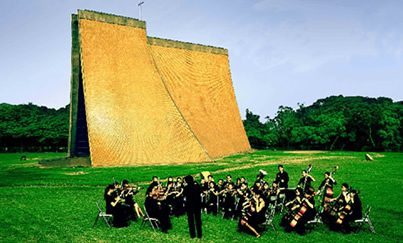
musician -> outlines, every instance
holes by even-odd
[[[115,186],[116,185],[108,185],[106,189],[105,188],[104,198],[106,202],[106,213],[114,215],[113,216],[113,226],[116,227],[127,227],[128,225],[128,221],[126,220],[126,216],[125,209],[122,205],[121,203],[122,201]]]
[[[175,191],[178,193],[174,194],[173,211],[175,217],[179,217],[179,216],[184,214],[184,197],[183,193],[184,189],[182,184],[181,182],[182,180],[177,181],[175,185]]]
[[[281,220],[280,226],[289,227],[289,225],[291,221],[294,217],[295,212],[301,207],[301,201],[303,196],[303,192],[302,188],[296,188],[295,192],[295,196],[296,195],[294,199],[286,203],[285,206],[286,208],[287,206],[288,210]]]
[[[145,202],[145,206],[148,213],[151,218],[155,218],[159,220],[160,224],[161,230],[164,233],[168,233],[168,229],[172,228],[171,222],[169,216],[169,209],[165,202],[165,199],[158,186],[155,186],[150,193],[148,197],[146,197]]]
[[[251,192],[256,193],[260,191],[260,192],[264,191],[262,189],[262,185],[260,180],[257,180],[251,188],[251,190],[250,188]]]
[[[262,236],[258,233],[258,225],[264,222],[265,220],[265,213],[266,205],[264,200],[262,196],[262,191],[258,191],[254,196],[249,204],[244,207],[245,212],[240,220],[238,225],[239,225],[240,230],[246,230],[248,229],[255,234],[258,239]]]
[[[217,215],[218,207],[218,192],[217,192],[215,183],[212,181],[208,184],[210,185],[207,197],[207,209],[209,213],[211,212],[214,214],[212,215]]]
[[[203,178],[201,181],[200,185],[201,193],[202,210],[206,212],[207,211],[208,201],[207,199],[209,187],[208,182]]]
[[[264,198],[266,204],[269,205],[270,201],[271,188],[270,187],[269,183],[265,182],[263,185],[262,197]]]
[[[346,183],[343,183],[341,187],[342,191],[342,193],[336,198],[331,199],[332,203],[334,201],[338,201],[343,206],[348,202],[350,201],[350,195],[348,191],[349,187],[350,186]]]
[[[349,220],[353,221],[358,219],[362,219],[363,215],[362,214],[362,204],[360,199],[356,190],[351,190],[350,195],[351,205],[352,203],[351,213],[349,217]]]
[[[153,176],[152,181],[147,189],[145,195],[146,193],[146,197],[150,195],[151,192],[155,186],[159,186],[158,176],[157,178],[157,176]]]
[[[289,177],[287,172],[285,171],[284,170],[283,165],[280,164],[278,167],[279,172],[276,175],[276,182],[280,188],[288,188]]]
[[[264,181],[263,182],[263,178],[267,175],[267,172],[261,169],[260,168],[259,173],[256,177],[256,181],[259,181],[262,185]]]
[[[241,179],[241,183],[243,183],[247,184],[247,182],[245,178],[245,177],[242,176]]]
[[[322,190],[324,192],[322,200],[322,205],[325,209],[326,208],[328,203],[333,197],[333,185],[335,185],[337,184],[336,180],[331,177],[330,172],[325,172],[324,177],[324,179],[320,185],[318,189],[317,194],[321,194],[320,193]]]
[[[184,194],[186,198],[186,206],[185,206],[188,218],[188,222],[189,230],[191,238],[196,238],[195,227],[195,222],[196,224],[197,237],[200,239],[202,238],[202,233],[201,210],[201,200],[200,196],[201,192],[200,187],[194,183],[194,180],[192,176],[189,175],[184,178],[186,185],[184,189]]]
[[[303,190],[307,191],[311,186],[311,182],[317,181],[305,170],[302,171],[302,176],[303,176],[299,181],[297,185],[297,187],[301,187],[302,185]]]
[[[233,216],[235,209],[235,195],[236,191],[234,189],[234,184],[232,183],[228,183],[228,187],[227,188],[224,192],[224,218],[228,219],[229,218]]]
[[[273,181],[272,184],[272,188],[270,189],[269,198],[271,204],[275,205],[275,204],[280,202],[279,193],[280,195],[280,188],[278,186],[276,181]],[[274,201],[271,199],[275,198],[275,200]]]
[[[176,180],[175,184],[178,185],[178,184],[182,186],[182,178],[181,177],[177,177]]]
[[[241,179],[239,177],[236,179],[236,183],[235,184],[234,189],[237,190],[241,188]]]
[[[210,175],[212,174],[208,175],[207,180],[208,178],[208,183],[211,184],[209,183],[214,182],[214,179],[212,175]]]
[[[301,199],[300,204],[297,206],[292,214],[295,217],[290,217],[291,221],[290,222],[286,227],[286,231],[288,231],[295,230],[298,234],[303,235],[305,235],[305,226],[308,221],[313,219],[314,218],[316,214],[315,205],[315,201],[313,197],[315,196],[315,192],[313,188],[309,187],[304,193],[304,195]]]
[[[136,213],[137,217],[141,217],[140,216],[144,217],[144,215],[141,209],[138,204],[138,203],[135,202],[133,197],[139,192],[139,188],[133,189],[134,188],[128,184],[130,183],[126,180],[123,180],[122,183],[123,191],[123,195],[122,197],[125,201],[126,202],[122,205],[126,205],[131,209],[129,210],[128,211],[130,219],[137,220],[134,214],[134,212]]]
[[[350,214],[351,210],[349,189],[349,185],[347,183],[343,183],[341,187],[342,191],[340,195],[336,198],[330,199],[332,200],[329,201],[334,202],[329,213],[328,218],[325,222],[329,224],[329,229],[332,230],[336,231],[340,231],[344,230],[347,234],[348,232],[349,234],[350,228],[348,224],[347,216]]]
[[[226,177],[226,182],[225,180],[223,184],[225,188],[228,188],[228,185],[232,183],[233,183],[231,175],[228,174]]]

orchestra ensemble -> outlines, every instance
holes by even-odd
[[[337,166],[330,172],[324,172],[324,178],[316,191],[312,185],[316,180],[310,174],[312,166],[302,172],[302,176],[295,188],[288,188],[289,175],[280,164],[274,181],[270,182],[265,181],[266,171],[260,170],[254,182],[250,184],[244,177],[237,178],[234,182],[230,174],[226,176],[225,180],[221,179],[215,180],[211,174],[205,175],[199,183],[191,179],[169,177],[163,185],[155,175],[145,193],[144,212],[135,201],[134,196],[141,190],[138,186],[129,184],[127,180],[123,180],[121,184],[116,182],[105,189],[106,213],[113,215],[113,227],[127,227],[130,221],[135,221],[146,214],[150,217],[158,219],[161,231],[167,233],[172,227],[170,218],[184,215],[191,210],[200,212],[195,216],[199,238],[201,238],[201,228],[200,213],[210,214],[221,217],[225,220],[238,220],[238,231],[249,233],[259,238],[268,222],[277,214],[281,219],[280,224],[286,232],[294,231],[301,235],[306,234],[306,227],[309,222],[319,222],[327,225],[330,230],[350,233],[352,229],[351,222],[362,217],[362,206],[359,196],[359,191],[354,190],[346,183],[341,184],[341,194],[334,196],[334,186],[339,184],[333,177],[339,166]],[[191,232],[191,238],[195,236],[193,224],[193,233]],[[194,193],[198,194],[195,200]]]

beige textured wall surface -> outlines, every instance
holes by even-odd
[[[225,155],[247,151],[251,150],[242,122],[239,112],[233,88],[229,66],[228,56],[224,55],[191,50],[181,49],[155,45],[150,45],[158,69],[164,81],[176,104],[195,134],[207,151],[211,157],[217,157]]]
[[[80,39],[82,67],[89,139],[92,166],[137,165],[159,163],[177,163],[211,161],[209,157],[194,135],[171,99],[155,67],[147,41],[146,33],[144,29],[80,19]],[[203,106],[193,109],[189,108],[189,112],[196,116],[199,111],[203,111],[202,115],[208,112],[207,106],[211,103],[200,102]],[[197,104],[198,100],[208,98],[204,96],[189,96],[189,104]],[[231,114],[232,110],[218,112],[225,116]],[[205,128],[210,132],[213,128],[213,123]],[[213,84],[210,88],[217,88],[221,89],[219,84]],[[179,99],[181,103],[186,103],[185,98]],[[234,148],[238,141],[232,141]],[[229,75],[229,70],[222,70]],[[183,97],[190,92],[183,92]],[[217,109],[226,108],[218,106]],[[217,92],[212,92],[213,97]],[[167,75],[172,75],[167,71]],[[217,105],[222,105],[219,101]],[[229,131],[233,131],[232,127]]]

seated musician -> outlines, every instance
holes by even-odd
[[[158,176],[157,178],[157,176],[153,176],[152,181],[148,188],[147,189],[145,195],[146,193],[146,197],[150,195],[150,193],[153,189],[155,186],[159,186]]]
[[[270,203],[274,205],[280,202],[279,193],[280,195],[280,190],[278,186],[276,181],[273,181],[272,183],[272,187],[270,191],[269,197]]]
[[[266,205],[269,205],[270,204],[270,200],[271,190],[270,186],[266,181],[263,185],[263,189],[262,193],[263,193],[262,195],[265,201]]]
[[[311,182],[313,182],[316,180],[305,170],[303,170],[302,173],[303,176],[299,181],[297,185],[297,187],[302,187],[306,192],[311,186]]]
[[[286,208],[287,206],[288,210],[284,215],[281,221],[280,225],[285,227],[290,223],[294,216],[293,213],[297,210],[295,209],[299,209],[301,205],[302,195],[303,197],[303,192],[302,188],[296,188],[295,193],[296,197],[292,200],[286,203],[285,206]]]
[[[105,190],[104,198],[106,202],[106,213],[108,214],[112,214],[113,216],[113,226],[116,227],[126,227],[128,226],[128,222],[126,218],[125,208],[122,205],[122,201],[123,201],[120,197],[121,195],[115,187],[115,185],[108,185],[106,189]]]
[[[244,206],[243,210],[245,211],[242,216],[240,220],[238,225],[239,225],[240,230],[249,230],[256,235],[257,238],[260,238],[261,236],[258,232],[258,226],[265,221],[265,213],[266,205],[264,200],[262,196],[262,192],[258,191],[260,192],[257,192],[249,203],[249,204]]]
[[[345,233],[349,233],[349,226],[347,222],[347,220],[343,220],[350,214],[351,207],[350,202],[349,186],[347,183],[343,183],[341,187],[342,191],[338,197],[332,199],[329,201],[333,202],[330,208],[327,223],[329,224],[329,229],[336,231],[348,231]]]
[[[169,208],[167,207],[163,193],[161,193],[157,186],[155,186],[150,193],[148,197],[146,197],[145,202],[145,207],[149,216],[152,218],[155,218],[159,220],[161,229],[162,232],[167,233],[167,230],[172,228],[171,222],[169,216]]]
[[[362,219],[363,215],[362,214],[362,204],[360,199],[356,190],[351,190],[350,195],[351,205],[352,203],[351,213],[349,217],[350,220],[352,221],[360,219]]]
[[[124,198],[125,202],[125,204],[129,206],[132,209],[130,210],[129,211],[129,215],[133,220],[137,220],[136,219],[133,213],[134,211],[139,219],[139,217],[144,217],[144,215],[141,209],[138,204],[138,203],[135,202],[133,197],[139,192],[140,188],[138,187],[134,188],[133,186],[130,186],[127,180],[123,180],[122,183],[123,190],[124,192],[122,198]]]
[[[293,210],[287,218],[288,222],[283,222],[282,225],[286,227],[287,232],[295,230],[299,235],[305,235],[305,226],[308,221],[314,218],[315,214],[316,214],[314,197],[315,193],[314,189],[311,187],[305,192],[303,192],[302,189],[297,189],[296,193],[300,193],[304,193],[303,197],[297,196],[294,200],[297,205],[293,207]],[[300,202],[299,202],[298,198],[300,198]]]

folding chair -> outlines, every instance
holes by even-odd
[[[277,203],[277,207],[281,208],[280,209],[280,214],[282,213],[284,208],[286,196],[285,193],[280,193],[279,196],[281,202],[278,204]]]
[[[148,213],[146,209],[146,207],[144,204],[144,208],[145,216],[143,218],[142,222],[140,226],[140,229],[142,229],[145,225],[147,221],[149,222],[154,231],[155,232],[156,232],[156,228],[159,229],[159,224],[160,224],[159,220],[155,218],[151,218]]]
[[[375,234],[376,232],[372,223],[369,216],[371,209],[371,208],[368,204],[366,211],[365,209],[364,217],[361,219],[355,220],[354,222],[359,224],[359,229],[358,227],[357,233],[359,232],[364,224],[368,224],[370,227],[371,232]]]
[[[314,219],[311,220],[306,223],[310,224],[323,224],[323,222],[321,218],[321,214],[319,209],[315,215]]]
[[[272,210],[268,207],[267,207],[265,215],[266,220],[265,221],[262,225],[263,225],[264,229],[264,231],[267,225],[271,225],[273,229],[273,230],[276,234],[277,232],[276,228],[273,222],[273,219],[274,215],[272,214]]]
[[[95,227],[99,218],[102,217],[104,221],[107,225],[110,229],[111,228],[110,221],[112,219],[113,215],[111,214],[107,214],[102,211],[100,205],[99,201],[97,201],[96,204],[98,209],[98,213],[95,221],[93,227]]]

